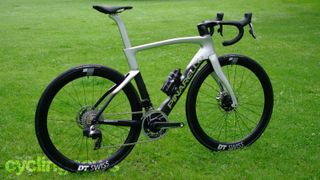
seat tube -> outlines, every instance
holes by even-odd
[[[120,32],[121,37],[125,48],[124,49],[125,54],[129,64],[131,70],[139,70],[138,65],[136,61],[135,54],[135,52],[131,51],[126,51],[126,50],[131,48],[131,44],[126,30],[125,26],[123,22],[118,14],[110,14],[109,17],[114,20],[117,24],[118,28]]]
[[[126,30],[125,26],[123,22],[118,14],[111,14],[108,16],[116,22],[120,32],[122,40],[124,44],[125,48],[126,49],[131,47],[131,44]]]
[[[134,77],[140,94],[142,99],[141,100],[142,106],[147,109],[145,110],[152,109],[153,109],[151,101],[145,85],[140,72],[139,71],[138,65],[135,58],[135,51],[125,51],[132,47],[126,30],[125,26],[123,22],[118,14],[111,14],[108,16],[116,22],[121,35],[122,40],[125,48],[124,51],[128,61],[129,65],[132,71],[133,70],[139,72],[135,77]]]

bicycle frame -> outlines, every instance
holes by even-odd
[[[124,24],[119,15],[117,14],[111,14],[108,16],[117,23],[121,36],[123,42],[125,47],[124,52],[129,64],[130,70],[126,76],[123,82],[116,87],[110,94],[109,98],[101,109],[97,116],[99,116],[102,112],[107,106],[114,96],[123,88],[133,79],[135,79],[142,101],[143,107],[147,109],[152,107],[148,93],[141,75],[139,69],[135,56],[137,52],[145,50],[156,47],[182,43],[186,43],[199,44],[200,48],[189,63],[186,68],[181,78],[181,83],[177,91],[173,95],[169,97],[162,103],[158,109],[168,115],[171,111],[177,102],[197,71],[201,64],[205,60],[209,60],[214,70],[214,73],[212,73],[212,77],[216,80],[220,87],[222,92],[223,91],[227,90],[231,97],[233,102],[232,107],[237,108],[237,100],[231,87],[221,68],[217,55],[216,55],[211,35],[203,36],[186,37],[170,39],[132,47]]]

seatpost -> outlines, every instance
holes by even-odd
[[[114,20],[117,24],[119,30],[122,38],[122,40],[126,49],[131,47],[131,44],[126,30],[125,26],[123,22],[118,14],[110,14],[109,17]]]

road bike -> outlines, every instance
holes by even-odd
[[[135,144],[157,140],[167,133],[170,128],[180,128],[184,126],[184,122],[172,122],[167,118],[190,83],[190,85],[186,98],[186,115],[188,124],[195,138],[205,147],[214,151],[222,151],[233,150],[245,147],[256,141],[261,135],[267,126],[272,115],[273,103],[273,92],[270,80],[266,72],[257,62],[246,56],[235,54],[229,54],[218,57],[215,50],[212,38],[215,28],[222,36],[224,26],[234,26],[239,30],[238,34],[234,39],[222,42],[224,46],[233,45],[241,39],[244,33],[244,27],[248,25],[250,34],[255,38],[253,27],[251,23],[252,13],[245,13],[243,21],[223,21],[223,13],[218,13],[216,19],[203,21],[197,25],[200,36],[176,38],[132,47],[123,22],[118,14],[133,7],[129,6],[93,6],[94,9],[106,14],[115,21],[119,29],[124,45],[124,52],[129,64],[130,71],[124,75],[113,69],[100,65],[82,65],[66,71],[53,80],[44,91],[39,101],[35,116],[35,128],[38,141],[42,149],[50,160],[65,170],[72,172],[106,170],[116,165],[130,153]],[[147,49],[179,43],[199,44],[200,48],[183,71],[176,69],[171,72],[161,89],[168,96],[158,108],[154,108],[151,101],[136,60],[136,53]],[[147,138],[144,142],[138,140],[141,130]],[[132,79],[136,82],[136,87],[131,83]]]

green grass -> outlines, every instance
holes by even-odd
[[[319,73],[320,21],[320,0],[290,0],[264,1],[254,0],[249,2],[244,0],[222,1],[200,0],[174,0],[168,1],[152,0],[148,1],[136,0],[126,1],[44,0],[2,0],[0,4],[0,139],[0,178],[17,178],[25,177],[42,179],[52,177],[99,179],[250,179],[320,179],[320,173],[320,123],[319,119],[320,93]],[[122,44],[116,25],[104,15],[91,9],[92,4],[131,5],[135,8],[120,15],[125,22],[133,45],[141,44],[176,37],[197,35],[196,24],[205,19],[212,19],[216,12],[225,12],[225,19],[233,20],[241,19],[244,12],[253,11],[253,20],[258,38],[255,42],[247,32],[241,42],[231,47],[221,47],[222,37],[215,36],[216,47],[219,54],[232,53],[244,54],[257,60],[267,71],[273,84],[275,100],[274,113],[268,128],[261,138],[248,149],[219,153],[211,152],[199,144],[192,135],[188,127],[178,130],[171,130],[163,140],[148,144],[137,145],[129,156],[111,171],[86,174],[69,174],[61,176],[56,172],[24,172],[19,177],[17,172],[8,172],[5,167],[8,161],[19,163],[28,160],[42,160],[43,154],[36,140],[34,126],[34,113],[39,97],[48,83],[60,73],[76,65],[92,63],[107,65],[125,74],[128,70],[128,66],[122,51]],[[176,45],[146,51],[138,54],[138,62],[155,106],[159,105],[166,96],[159,90],[169,72],[176,67],[184,68],[188,61],[197,50],[195,45]],[[186,122],[184,96],[170,115],[170,119]],[[226,37],[232,37],[231,31],[226,31]]]

